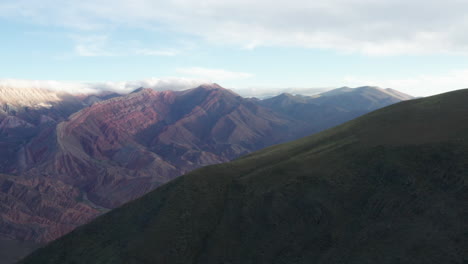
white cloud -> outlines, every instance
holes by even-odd
[[[169,90],[174,90],[179,91],[197,87],[202,84],[214,82],[209,76],[213,76],[218,79],[225,78],[243,77],[245,73],[235,73],[222,70],[207,69],[199,68],[188,68],[187,72],[197,73],[206,77],[198,79],[192,78],[166,77],[168,78],[150,78],[142,80],[113,82],[92,82],[41,80],[0,79],[0,86],[14,87],[19,89],[24,88],[40,88],[77,94],[85,94],[98,93],[104,91],[111,91],[121,93],[128,93],[136,89],[141,87],[154,89],[158,91]],[[427,96],[464,88],[468,88],[468,69],[459,69],[436,75],[432,74],[425,74],[402,79],[398,78],[376,79],[370,76],[347,76],[343,78],[342,85],[351,87],[370,86],[376,86],[384,88],[392,88],[414,96]],[[226,87],[243,96],[248,97],[256,97],[263,98],[277,95],[285,92],[294,94],[313,95],[333,89],[332,87],[314,88],[297,88],[263,87]]]
[[[119,56],[141,55],[144,56],[175,56],[180,54],[181,50],[171,49],[160,49],[138,48],[132,47],[141,44],[130,41],[123,43],[119,41],[112,40],[108,35],[100,35],[94,34],[82,35],[74,34],[69,37],[75,42],[74,51],[75,55],[86,57]]]
[[[249,1],[245,0],[170,0],[164,1],[142,0],[72,0],[66,2],[57,0],[4,0],[0,7],[0,16],[12,17],[36,23],[57,25],[85,30],[95,30],[110,29],[121,26],[128,26],[145,28],[160,27],[174,31],[200,36],[211,42],[236,44],[246,48],[254,48],[258,46],[294,46],[333,49],[345,52],[357,52],[374,55],[441,53],[468,53],[468,37],[466,33],[468,26],[468,6],[464,0],[335,0],[321,1],[299,0],[280,0],[276,1],[264,0]]]
[[[207,83],[212,83],[208,80],[172,77],[167,78],[150,78],[142,80],[132,81],[110,82],[83,82],[44,80],[1,79],[0,80],[0,87],[11,87],[17,89],[25,89],[36,88],[49,90],[59,92],[65,92],[73,94],[96,94],[105,91],[115,92],[125,94],[133,91],[141,87],[147,88],[151,88],[158,91],[170,90],[179,91],[194,88]],[[242,96],[247,97],[253,97],[264,98],[274,96],[285,92],[294,94],[313,95],[333,89],[331,88],[291,88],[269,87],[236,88],[228,87],[224,87],[230,89]]]
[[[70,37],[76,42],[75,49],[75,53],[79,56],[87,57],[106,56],[116,56],[115,53],[109,51],[107,46],[108,44],[108,36],[102,35],[96,35],[82,36],[74,35]]]
[[[198,78],[206,79],[214,81],[221,81],[228,80],[243,79],[248,78],[253,76],[253,74],[243,72],[239,72],[229,71],[222,69],[213,69],[198,67],[191,67],[189,68],[180,68],[176,70],[178,73]]]
[[[18,89],[27,88],[36,88],[52,90],[52,91],[65,92],[73,94],[89,94],[98,93],[104,91],[110,91],[120,93],[128,93],[140,87],[151,88],[158,91],[169,90],[184,90],[196,87],[209,81],[202,80],[183,78],[169,77],[167,78],[149,78],[144,80],[113,82],[81,82],[65,81],[43,80],[32,80],[10,79],[0,79],[0,87],[4,86]]]
[[[134,52],[138,55],[155,56],[175,56],[179,54],[180,52],[177,50],[172,50],[174,49],[168,50],[162,50],[144,49],[138,49]]]
[[[442,74],[424,74],[408,78],[400,79],[401,78],[391,79],[377,79],[367,76],[348,76],[344,78],[344,84],[351,87],[358,86],[369,85],[395,89],[409,94],[415,96],[427,96],[464,88],[468,88],[468,69],[463,69],[459,70],[454,70],[446,72]]]

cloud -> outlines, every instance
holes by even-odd
[[[79,56],[87,57],[108,56],[116,56],[117,54],[109,51],[107,46],[108,44],[108,36],[102,35],[94,35],[84,36],[74,35],[70,37],[76,42],[75,49],[75,53]]]
[[[166,78],[150,78],[142,80],[114,82],[83,82],[44,80],[33,80],[11,79],[0,79],[0,89],[3,87],[10,87],[16,89],[21,89],[34,88],[45,89],[58,92],[65,92],[73,94],[96,94],[105,91],[115,92],[123,94],[129,93],[141,87],[147,88],[151,88],[158,91],[172,90],[177,91],[185,90],[197,87],[202,84],[211,83],[209,80],[171,77]],[[242,96],[247,97],[251,97],[264,98],[274,96],[286,92],[294,94],[313,95],[333,89],[331,88],[282,88],[262,87],[240,88],[224,87],[230,89]]]
[[[198,68],[187,68],[187,73],[191,72],[195,75],[205,76],[205,78],[181,78],[177,77],[157,78],[150,78],[142,80],[113,82],[92,82],[41,80],[0,79],[0,88],[4,86],[18,88],[40,88],[76,94],[87,94],[98,93],[104,91],[111,91],[126,94],[140,87],[151,88],[158,91],[169,90],[179,91],[197,87],[202,84],[214,82],[208,76],[219,79],[224,78],[244,77],[246,73],[238,73],[221,70]],[[392,88],[414,96],[428,96],[445,92],[451,90],[455,90],[464,88],[468,88],[468,69],[451,70],[441,74],[424,74],[402,79],[398,78],[376,79],[371,76],[347,76],[342,79],[342,86],[357,87],[369,85],[385,88]],[[224,87],[230,89],[239,94],[246,97],[255,97],[262,98],[274,96],[285,92],[294,94],[313,95],[330,90],[337,87],[307,88],[253,87]]]
[[[188,68],[180,68],[176,70],[178,73],[193,77],[211,80],[221,81],[228,80],[243,79],[248,78],[253,76],[253,74],[243,72],[239,72],[229,71],[222,69],[211,69],[199,67],[192,67]]]
[[[144,49],[138,49],[134,52],[138,55],[155,56],[175,56],[179,54],[180,52],[181,51],[170,49],[172,50],[162,50]]]
[[[117,27],[159,28],[199,36],[214,43],[228,43],[251,49],[260,46],[293,46],[332,49],[342,52],[355,52],[373,55],[416,54],[435,53],[459,53],[468,54],[468,37],[466,33],[468,26],[468,6],[464,1],[456,0],[336,0],[320,1],[298,0],[280,0],[276,1],[262,0],[253,1],[241,0],[204,0],[174,0],[162,1],[140,0],[71,0],[66,3],[56,0],[3,0],[0,6],[0,16],[17,18],[34,23],[58,25],[83,30],[94,30],[113,29]]]
[[[350,87],[367,85],[384,87],[385,88],[392,88],[409,94],[415,96],[428,96],[459,89],[468,88],[468,69],[451,70],[441,74],[424,74],[408,78],[400,79],[377,79],[367,76],[348,76],[344,78],[344,84]]]
[[[131,92],[136,89],[142,87],[147,88],[151,88],[158,91],[169,90],[184,90],[196,87],[209,81],[202,80],[183,78],[169,77],[167,78],[150,78],[142,80],[132,81],[110,82],[81,82],[65,81],[43,80],[32,80],[10,79],[0,79],[0,87],[6,86],[7,87],[12,87],[16,89],[29,88],[36,88],[52,90],[52,91],[65,92],[73,94],[92,94],[104,91],[110,91],[124,94]]]
[[[112,40],[108,35],[86,34],[74,34],[69,36],[71,40],[73,40],[75,44],[74,49],[74,54],[79,56],[88,57],[118,56],[129,56],[133,55],[148,56],[176,56],[180,54],[181,50],[171,49],[160,49],[138,48],[133,46],[141,44],[130,41],[124,43],[120,41]]]

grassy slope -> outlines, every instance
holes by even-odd
[[[23,263],[455,263],[466,263],[468,259],[468,137],[468,89],[432,97],[404,102],[382,109],[330,130],[286,144],[271,147],[229,163],[202,168],[167,184],[143,197],[101,217],[29,256]]]
[[[12,240],[4,238],[0,238],[0,253],[1,259],[0,263],[4,264],[13,263],[17,262],[23,258],[31,252],[36,249],[40,246],[40,244],[33,242],[28,241],[24,241]]]

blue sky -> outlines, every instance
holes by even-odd
[[[394,88],[413,95],[422,96],[468,87],[468,40],[466,36],[468,21],[465,17],[468,7],[463,1],[424,1],[334,0],[318,3],[301,0],[280,1],[210,0],[174,0],[160,1],[138,0],[97,0],[65,1],[3,0],[0,4],[0,31],[2,35],[0,54],[0,78],[14,84],[14,80],[50,80],[72,83],[103,83],[161,79],[176,80],[197,80],[189,83],[210,81],[249,95],[254,91],[280,91],[285,88],[312,88],[371,85]],[[66,89],[74,89],[71,84]]]

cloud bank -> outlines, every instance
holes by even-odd
[[[194,88],[202,84],[218,81],[221,86],[223,86],[222,80],[228,80],[231,78],[247,78],[251,74],[244,73],[232,72],[221,70],[194,67],[179,70],[182,72],[191,73],[198,78],[182,78],[178,77],[158,78],[150,78],[142,80],[113,82],[82,82],[42,80],[0,79],[0,87],[13,87],[17,89],[26,88],[41,88],[56,91],[60,91],[75,94],[85,94],[98,93],[104,91],[111,91],[119,93],[128,93],[140,87],[151,88],[159,91],[168,90],[172,90],[179,91]],[[341,86],[357,87],[364,86],[376,86],[384,88],[392,88],[414,96],[428,96],[437,94],[452,90],[468,88],[468,69],[460,69],[446,72],[442,74],[422,74],[411,77],[398,79],[376,79],[371,76],[359,76],[355,75],[342,77]],[[299,87],[295,88],[281,87],[254,87],[225,87],[245,97],[255,97],[262,98],[274,96],[284,92],[294,94],[313,95],[339,87],[317,87],[313,88]]]
[[[57,92],[64,92],[72,94],[97,94],[101,92],[115,92],[123,94],[129,93],[141,87],[153,89],[159,91],[171,90],[178,91],[194,88],[207,83],[213,83],[209,80],[182,78],[171,77],[173,78],[150,78],[142,80],[132,81],[110,82],[76,82],[68,81],[40,80],[3,79],[0,79],[0,89],[3,87],[8,87],[16,89],[23,89],[36,88],[49,90]],[[313,95],[332,89],[332,88],[271,88],[266,87],[246,88],[241,88],[225,87],[245,97],[251,97],[264,98],[274,96],[285,92],[294,94]]]
[[[177,78],[151,78],[143,80],[114,82],[79,82],[65,81],[43,80],[32,80],[10,79],[0,79],[0,87],[11,87],[16,89],[29,88],[37,88],[50,90],[60,92],[66,92],[72,94],[93,94],[108,91],[125,94],[133,91],[141,87],[147,88],[151,88],[158,91],[171,90],[184,90],[196,87],[210,81],[204,80],[182,78]]]
[[[213,80],[213,79],[222,81],[227,80],[243,79],[248,78],[253,76],[253,74],[243,72],[239,72],[229,71],[222,69],[211,69],[199,67],[192,67],[188,68],[180,68],[175,71],[186,76],[194,76],[200,78]]]
[[[465,1],[455,0],[336,0],[320,1],[298,0],[280,0],[276,1],[262,0],[253,1],[241,0],[169,0],[165,1],[137,0],[71,0],[66,2],[55,0],[3,0],[0,6],[0,16],[27,21],[31,23],[60,26],[86,31],[96,31],[113,29],[117,27],[160,28],[198,36],[210,42],[234,44],[246,48],[254,48],[258,46],[295,46],[338,50],[342,52],[355,52],[373,55],[415,54],[436,53],[468,53],[468,37],[466,33],[468,26],[468,6]],[[82,50],[83,54],[94,54],[86,50]]]

